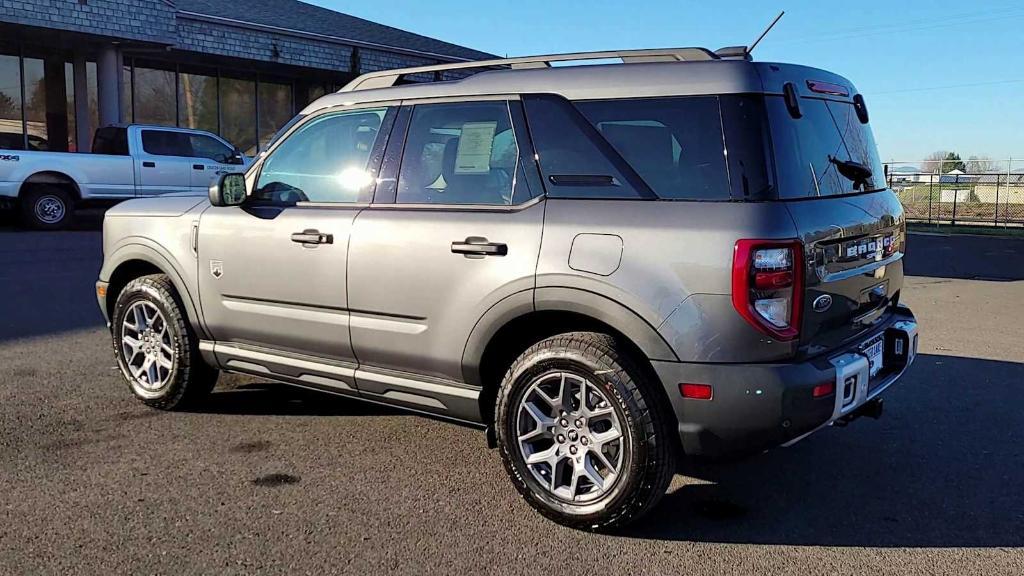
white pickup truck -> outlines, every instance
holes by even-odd
[[[224,139],[204,131],[156,126],[129,125],[104,127],[96,130],[92,154],[11,150],[0,150],[0,208],[18,208],[25,225],[39,229],[60,229],[70,224],[75,206],[86,203],[110,203],[127,199],[177,193],[207,194],[209,186],[223,173],[244,171],[251,161]]]

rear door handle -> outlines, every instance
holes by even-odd
[[[329,234],[321,233],[317,230],[313,229],[307,229],[301,232],[293,233],[290,241],[307,245],[333,244],[333,235]]]
[[[149,161],[143,161],[141,166],[148,168],[155,168],[156,166],[155,162]]]
[[[469,237],[462,241],[454,241],[451,245],[451,252],[471,256],[503,256],[507,255],[508,251],[507,245],[503,243],[488,242],[486,238],[480,237]]]

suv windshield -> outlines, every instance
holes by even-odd
[[[794,119],[790,114],[782,96],[766,96],[765,100],[774,152],[777,177],[777,187],[779,198],[785,199],[835,195],[877,190],[885,187],[885,178],[872,133],[868,125],[860,123],[853,104],[830,100],[807,98],[800,98],[801,119]]]

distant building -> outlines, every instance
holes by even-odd
[[[381,69],[488,58],[492,55],[292,0],[0,0],[0,149],[88,150],[94,128],[122,121],[194,127],[218,133],[252,155],[303,106],[326,92],[334,91],[360,73]]]

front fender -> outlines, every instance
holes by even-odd
[[[199,312],[197,289],[190,288],[185,279],[188,275],[166,249],[148,238],[135,236],[126,238],[117,244],[110,254],[106,254],[99,275],[99,281],[109,283],[118,268],[128,262],[141,261],[152,265],[168,276],[184,305],[191,325],[198,334],[207,334]],[[109,323],[111,310],[104,310],[104,315]]]

